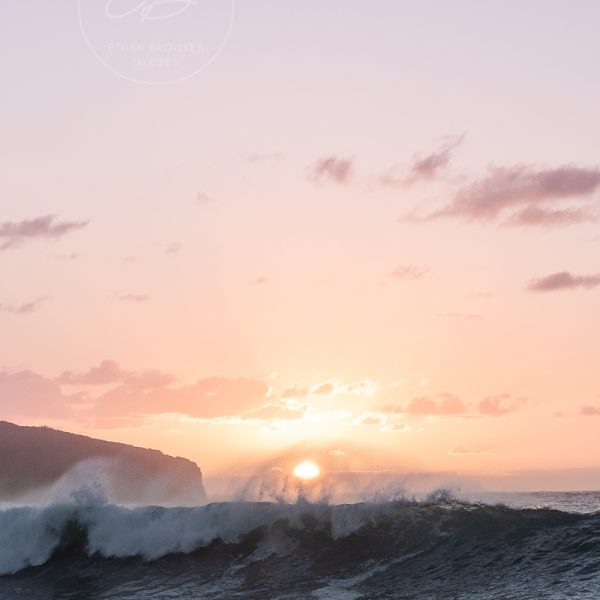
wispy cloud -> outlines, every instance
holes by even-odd
[[[452,394],[445,393],[440,395],[436,398],[425,396],[411,400],[406,407],[406,414],[423,415],[456,415],[465,413],[467,409],[466,404],[459,398]]]
[[[153,369],[140,371],[124,370],[115,360],[104,360],[97,366],[91,367],[88,371],[81,373],[75,373],[71,371],[65,371],[53,381],[62,385],[79,386],[102,386],[112,384],[121,383],[133,388],[142,389],[163,388],[176,381],[172,375]]]
[[[551,168],[544,168],[531,165],[517,165],[510,167],[498,167],[490,169],[485,177],[461,188],[448,205],[423,217],[407,217],[410,221],[429,221],[444,218],[454,218],[469,221],[493,221],[505,216],[507,212],[516,211],[509,215],[504,224],[516,226],[553,226],[577,223],[596,219],[595,213],[587,207],[573,206],[553,208],[547,206],[566,201],[587,201],[600,185],[600,169],[579,167],[568,165]]]
[[[353,163],[352,159],[343,158],[335,156],[328,156],[320,159],[311,167],[311,176],[316,182],[327,181],[331,181],[340,184],[345,184],[349,182],[352,176],[353,170]]]
[[[416,266],[408,265],[401,265],[389,273],[389,276],[397,280],[417,280],[422,278],[428,273],[428,269],[421,268]]]
[[[540,278],[531,280],[527,286],[528,291],[543,293],[564,290],[569,290],[581,288],[586,289],[592,289],[600,285],[600,274],[588,275],[574,275],[567,271],[559,272]]]
[[[475,405],[464,401],[456,395],[449,393],[417,397],[405,403],[391,404],[383,407],[381,413],[420,417],[458,417],[471,419],[483,416],[490,417],[497,417],[504,416],[519,409],[526,404],[526,398],[522,397],[514,398],[508,394],[503,394],[484,398]]]
[[[383,412],[394,414],[403,414],[417,416],[445,416],[462,415],[467,412],[468,406],[458,397],[452,394],[446,393],[435,396],[423,396],[412,399],[408,403],[399,405],[388,405],[384,407]]]
[[[396,432],[405,433],[412,431],[411,427],[406,423],[401,421],[395,422],[391,422],[387,421],[380,426],[380,431],[388,433],[392,433]]]
[[[56,255],[54,258],[58,260],[69,261],[77,260],[83,256],[83,253],[79,252],[73,252],[68,254]]]
[[[438,177],[440,173],[446,170],[457,147],[461,145],[465,137],[464,134],[459,136],[448,136],[440,147],[433,152],[424,156],[416,156],[408,169],[403,169],[397,166],[393,167],[380,177],[381,184],[388,186],[408,186],[421,181],[429,181]]]
[[[310,391],[308,387],[299,387],[295,386],[290,388],[285,389],[282,393],[282,398],[294,398],[298,399],[300,398],[304,398],[308,395]]]
[[[597,220],[597,214],[587,207],[582,207],[559,209],[548,209],[537,206],[529,206],[521,211],[515,213],[508,218],[504,225],[516,227],[554,227],[578,224]]]
[[[491,451],[472,448],[464,446],[458,446],[448,451],[446,455],[453,456],[488,456],[493,454]]]
[[[75,395],[68,395],[63,393],[59,385],[51,380],[29,370],[17,372],[0,371],[0,397],[2,404],[3,417],[8,418],[28,416],[56,419],[67,416],[72,412],[69,408],[69,404],[79,398]]]
[[[287,421],[301,419],[311,407],[307,404],[279,402],[281,403],[272,403],[256,409],[245,412],[240,416],[240,420],[245,421],[276,421],[280,420]]]
[[[330,450],[328,453],[329,456],[340,457],[345,455],[346,454],[345,451],[338,449],[332,449],[334,450]]]
[[[587,406],[582,406],[580,409],[580,415],[588,417],[589,416],[600,416],[600,407],[596,406],[586,405]]]
[[[29,241],[37,239],[57,239],[86,226],[89,221],[57,221],[55,215],[47,215],[39,217],[15,222],[8,221],[0,224],[0,250],[4,250],[18,247]]]
[[[353,423],[357,425],[369,425],[380,426],[384,424],[386,420],[386,415],[378,413],[364,412],[353,420]]]
[[[167,244],[163,247],[163,249],[164,253],[168,255],[174,255],[180,253],[182,249],[182,244],[181,244],[177,242],[172,242]]]
[[[14,373],[0,371],[0,395],[4,415],[45,416],[52,418],[69,418],[76,421],[104,427],[128,427],[141,424],[147,418],[158,415],[177,414],[191,418],[208,420],[236,418],[241,422],[249,418],[245,413],[258,410],[268,401],[269,386],[265,382],[248,379],[231,379],[215,377],[201,379],[192,384],[177,384],[171,375],[155,370],[133,371],[123,369],[114,361],[103,361],[100,365],[80,374],[65,370],[58,378],[51,379],[29,371]],[[292,413],[301,411],[294,406],[281,406],[277,417],[281,419],[284,413],[292,419]],[[68,391],[75,385],[87,391],[73,393]],[[101,386],[109,386],[107,391]]]
[[[101,396],[94,404],[93,414],[110,417],[115,416],[131,418],[138,418],[147,415],[171,413],[179,413],[193,418],[208,419],[231,417],[239,417],[245,413],[263,406],[268,397],[269,387],[265,382],[248,379],[230,379],[218,377],[200,379],[194,384],[172,387],[155,387],[147,389],[139,389],[126,384],[119,385]]]
[[[199,206],[205,206],[213,203],[216,202],[215,198],[208,194],[204,192],[199,192],[196,194],[195,203]]]
[[[325,381],[313,384],[309,386],[296,386],[285,389],[281,394],[282,398],[293,398],[297,399],[309,397],[329,396],[350,396],[367,398],[372,396],[376,392],[377,386],[375,381],[366,379],[355,382],[347,383],[335,380]]]
[[[335,391],[335,385],[329,382],[325,382],[315,386],[311,390],[311,394],[318,395],[323,395],[327,396],[332,395]]]
[[[277,151],[276,152],[258,153],[251,153],[246,155],[245,158],[246,162],[250,163],[254,163],[267,162],[280,160],[284,157],[283,152]]]
[[[41,304],[45,302],[49,298],[45,297],[41,297],[29,302],[18,304],[12,304],[0,303],[0,312],[10,313],[17,315],[24,315],[32,313],[38,309]]]
[[[117,296],[118,300],[128,303],[146,303],[149,299],[149,295],[145,294],[133,293],[129,293],[123,294]]]
[[[87,372],[78,374],[69,371],[65,371],[54,380],[59,384],[74,385],[105,385],[111,383],[120,382],[124,380],[129,373],[123,370],[115,360],[104,360],[97,366],[90,368]]]
[[[499,395],[486,397],[478,403],[478,410],[480,414],[495,417],[503,416],[516,411],[526,404],[526,398],[522,397],[516,398],[511,397],[509,394],[503,394]]]

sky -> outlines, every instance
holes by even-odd
[[[599,468],[600,378],[595,350],[600,334],[598,98],[598,2],[505,2],[246,0],[56,2],[36,1],[1,5],[3,81],[0,150],[0,420],[46,426],[154,448],[197,461],[206,473],[237,473],[290,452],[314,454],[331,470],[449,471],[489,477],[520,471],[555,471],[559,488],[567,470]]]

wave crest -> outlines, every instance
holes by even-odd
[[[224,544],[237,544],[254,531],[265,546],[277,550],[272,539],[285,537],[297,544],[311,543],[310,537],[318,534],[323,549],[345,538],[359,536],[365,544],[365,554],[381,555],[386,552],[398,555],[431,546],[450,536],[460,539],[466,551],[470,545],[513,535],[515,541],[542,535],[565,535],[564,528],[577,528],[583,533],[582,526],[592,527],[594,535],[600,532],[600,515],[578,515],[546,509],[512,509],[504,507],[467,504],[443,497],[425,502],[403,501],[340,505],[233,502],[214,504],[193,508],[140,507],[126,508],[114,505],[87,505],[83,502],[45,507],[21,507],[0,511],[0,574],[14,573],[27,567],[41,565],[75,539],[81,539],[84,555],[120,558],[138,556],[151,561],[173,553],[189,553],[217,542]]]

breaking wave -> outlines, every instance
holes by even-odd
[[[72,503],[41,507],[16,507],[0,511],[0,594],[25,577],[37,579],[44,586],[57,574],[56,564],[68,565],[71,572],[85,571],[87,579],[95,567],[107,582],[102,560],[116,564],[124,582],[136,580],[136,571],[151,565],[153,583],[145,570],[144,594],[162,597],[152,586],[167,579],[184,587],[192,575],[196,585],[213,585],[211,598],[231,597],[232,589],[244,589],[244,597],[280,598],[386,598],[453,597],[449,590],[468,598],[474,597],[527,597],[528,584],[536,580],[535,597],[563,597],[568,593],[582,599],[598,589],[600,566],[600,513],[577,514],[547,509],[518,509],[461,502],[442,494],[420,502],[406,500],[338,505],[299,503],[236,502],[218,503],[192,508],[139,507],[129,508],[97,502],[83,494]],[[124,595],[106,593],[102,598],[137,598],[134,592]]]

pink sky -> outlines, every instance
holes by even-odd
[[[154,87],[115,76],[88,50],[73,3],[55,6],[39,1],[1,6],[5,42],[1,152],[0,257],[0,418],[23,424],[45,424],[104,438],[151,446],[196,460],[207,472],[236,471],[303,445],[319,448],[330,468],[447,470],[488,475],[523,469],[599,468],[600,376],[595,350],[600,334],[600,205],[598,37],[599,4],[592,2],[488,2],[305,1],[276,2],[238,0],[231,34],[213,63],[188,81]],[[215,20],[219,5],[206,1]]]

